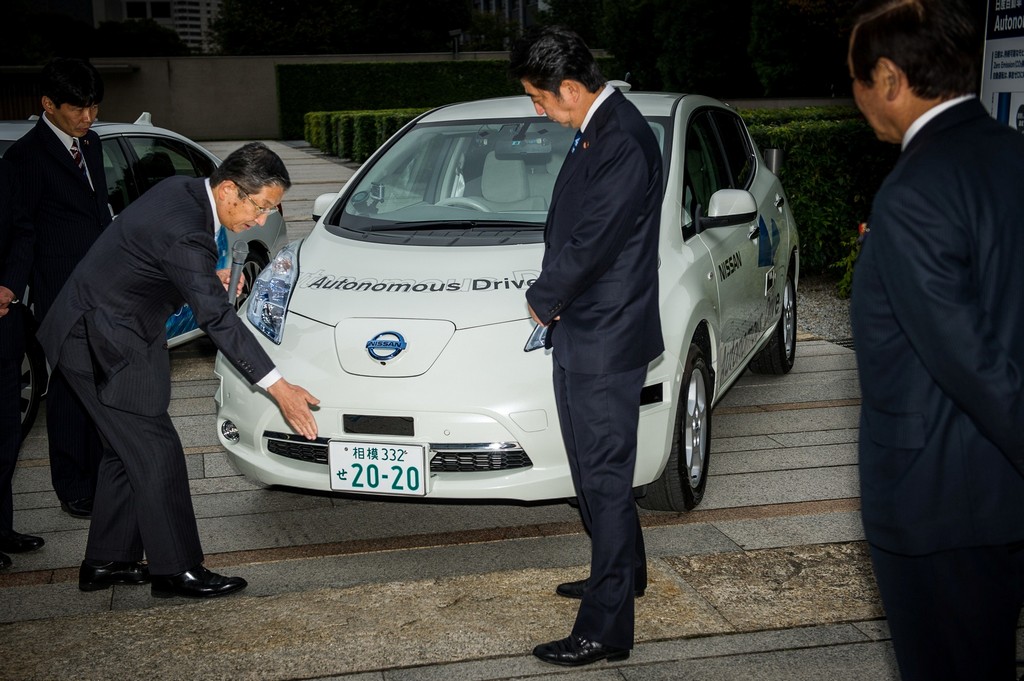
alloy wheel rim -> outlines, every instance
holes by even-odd
[[[706,422],[707,416],[706,387],[701,372],[693,371],[687,390],[684,436],[686,455],[686,472],[689,484],[692,489],[696,489],[699,485],[703,474],[706,454]]]

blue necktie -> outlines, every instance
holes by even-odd
[[[582,130],[578,130],[575,135],[571,148],[570,153],[574,153],[579,142],[582,136]]]
[[[218,226],[216,240],[218,251],[218,259],[216,267],[217,270],[225,269],[230,267],[230,260],[226,230],[223,226]]]

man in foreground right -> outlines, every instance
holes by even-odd
[[[956,0],[867,0],[856,7],[848,59],[856,102],[881,141],[903,144],[901,156],[875,197],[854,280],[851,313],[862,395],[859,463],[864,527],[903,680],[1014,681],[1015,677],[1016,629],[1024,598],[1024,242],[1019,221],[1024,213],[1024,136],[991,118],[975,96],[982,60],[981,39],[969,8]]]

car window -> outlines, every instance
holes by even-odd
[[[726,163],[719,146],[712,121],[708,112],[701,112],[692,118],[685,137],[683,209],[683,230],[684,238],[689,238],[696,232],[693,221],[698,205],[706,211],[711,195],[717,190],[728,186],[729,180]]]
[[[102,145],[104,170],[107,186],[108,203],[114,216],[118,215],[130,203],[132,199],[128,184],[130,179],[129,170],[129,162],[117,140],[106,140]]]
[[[732,178],[730,188],[743,189],[748,189],[753,179],[754,171],[754,155],[752,145],[742,121],[738,115],[727,111],[717,110],[710,113],[716,124]]]
[[[177,175],[192,177],[206,177],[213,171],[213,163],[207,161],[205,168],[200,162],[199,154],[194,153],[187,144],[178,140],[163,138],[139,136],[127,138],[138,159],[135,168],[135,175],[139,183],[140,192],[144,192],[166,177]]]
[[[434,236],[472,230],[476,239],[485,231],[503,230],[505,239],[515,229],[539,232],[545,221],[554,183],[575,132],[539,118],[502,121],[470,121],[420,125],[404,135],[368,168],[339,211],[328,217],[328,227],[335,226],[361,233],[366,238],[378,239],[374,232],[432,232]]]

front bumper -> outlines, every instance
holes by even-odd
[[[360,376],[344,372],[335,353],[335,328],[292,314],[281,347],[259,338],[286,379],[307,389],[321,401],[315,412],[319,433],[317,441],[309,442],[293,434],[270,397],[249,383],[219,354],[214,368],[221,382],[217,395],[217,432],[234,465],[247,476],[265,483],[324,491],[332,489],[326,451],[330,440],[425,446],[428,471],[427,498],[540,500],[572,497],[574,493],[560,432],[552,386],[550,357],[543,351],[524,353],[522,347],[532,328],[530,321],[520,321],[457,331],[429,370],[419,376],[398,378]],[[660,475],[671,439],[669,388],[663,401],[642,407],[636,485],[649,483]],[[383,424],[376,432],[352,432],[353,415]],[[229,419],[239,430],[238,442],[229,442],[221,432],[221,425]],[[409,423],[404,435],[388,431],[393,419]],[[658,381],[656,371],[651,370],[647,384]],[[658,361],[668,367],[675,362]]]

